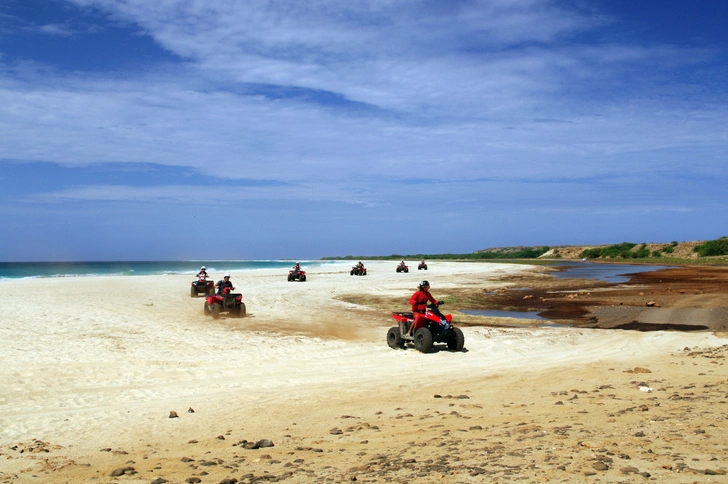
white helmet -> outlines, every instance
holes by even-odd
[[[228,274],[227,272],[224,276],[224,278],[229,278],[230,276],[229,272]]]
[[[203,266],[202,265],[201,270],[205,270],[206,268],[207,267]]]

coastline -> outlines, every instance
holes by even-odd
[[[0,281],[7,280],[59,278],[128,276],[195,275],[199,270],[201,265],[206,265],[210,272],[236,272],[243,273],[255,270],[275,269],[280,270],[289,268],[296,261],[281,259],[279,260],[216,260],[194,261],[88,261],[66,262],[0,262]],[[340,264],[342,262],[328,261],[300,261],[306,267],[315,268]]]
[[[384,336],[391,322],[387,312],[349,302],[361,295],[409,298],[420,278],[428,277],[435,295],[463,287],[506,287],[514,284],[502,280],[540,268],[489,263],[435,263],[427,273],[395,274],[392,262],[367,262],[368,277],[349,277],[348,270],[312,269],[307,283],[287,283],[282,270],[262,270],[232,278],[248,305],[249,318],[212,320],[201,315],[202,300],[188,297],[189,276],[56,278],[0,282],[0,304],[7,310],[0,326],[0,347],[4,362],[0,375],[0,428],[0,482],[107,482],[115,468],[134,467],[119,480],[146,483],[158,478],[180,483],[193,476],[206,483],[234,477],[242,482],[266,475],[295,483],[330,477],[338,480],[391,478],[441,483],[444,475],[462,482],[479,482],[488,471],[498,478],[531,475],[578,482],[587,471],[622,476],[616,464],[604,471],[593,471],[597,450],[617,444],[632,454],[630,465],[663,478],[662,482],[688,482],[688,471],[665,470],[665,435],[650,435],[653,456],[644,457],[646,439],[632,435],[643,429],[660,427],[652,419],[682,402],[671,397],[677,392],[690,399],[691,411],[675,409],[690,417],[690,426],[709,431],[698,438],[672,439],[673,452],[693,455],[716,472],[726,468],[726,438],[708,429],[720,416],[708,410],[726,393],[723,360],[728,339],[708,333],[605,331],[588,329],[464,327],[467,352],[436,351],[428,355],[388,349]],[[234,443],[271,438],[275,447],[249,451]],[[399,460],[390,474],[372,460],[382,454]],[[630,412],[612,418],[625,408],[647,405],[653,413]],[[447,456],[447,465],[434,466],[438,454]],[[588,433],[553,428],[578,425]],[[640,392],[637,383],[648,383],[654,392]],[[200,463],[215,457],[223,462],[207,466]],[[624,373],[646,368],[653,374]],[[503,466],[490,462],[497,453]],[[23,303],[29,294],[36,303]]]

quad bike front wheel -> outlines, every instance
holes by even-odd
[[[387,342],[389,346],[394,349],[403,349],[405,344],[401,334],[398,326],[394,326],[389,329],[387,335]]]
[[[191,298],[197,297],[197,291],[195,286],[193,284],[190,289],[190,297],[193,297]]]
[[[460,328],[452,327],[449,338],[447,342],[447,346],[449,350],[456,351],[461,351],[464,346],[464,336]]]
[[[419,351],[423,353],[427,353],[432,350],[433,344],[433,338],[432,334],[428,328],[423,327],[418,329],[417,329],[414,335],[414,342],[415,348]]]
[[[218,319],[220,316],[221,311],[220,309],[220,305],[218,304],[213,304],[210,308],[210,312],[213,318],[214,319]]]
[[[210,315],[211,311],[210,312],[210,308],[207,302],[207,301],[204,303],[203,314],[206,316]]]

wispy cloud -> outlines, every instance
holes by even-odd
[[[59,36],[64,37],[71,36],[75,33],[66,25],[62,24],[50,24],[40,25],[29,30],[33,31],[34,30],[42,34],[53,36]]]

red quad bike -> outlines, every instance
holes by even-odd
[[[408,273],[408,266],[404,264],[399,264],[396,269],[396,272],[399,273],[401,272]]]
[[[428,268],[426,263],[424,262],[420,262],[418,265],[418,270],[427,270]]]
[[[247,314],[245,305],[242,301],[242,294],[238,294],[230,293],[227,287],[222,294],[215,294],[207,296],[204,306],[204,315],[212,315],[213,319],[218,319],[223,312],[227,312],[233,317],[245,317]]]
[[[191,283],[190,293],[190,297],[197,297],[201,295],[207,296],[215,294],[215,285],[213,280],[209,280],[203,276],[199,276],[196,280]]]
[[[290,269],[288,275],[288,279],[287,279],[289,282],[294,281],[306,282],[306,273],[305,271]]]
[[[350,272],[350,275],[365,276],[367,275],[367,271],[365,267],[360,268],[356,266],[353,266]]]
[[[428,304],[428,309],[424,315],[427,325],[416,330],[413,336],[407,335],[408,330],[414,322],[414,313],[392,313],[392,316],[399,324],[389,329],[387,335],[387,344],[394,349],[403,349],[407,341],[413,342],[416,349],[423,353],[428,353],[432,348],[434,343],[445,343],[450,351],[462,351],[464,344],[464,336],[461,330],[451,325],[452,319],[451,314],[443,315],[435,304]]]

